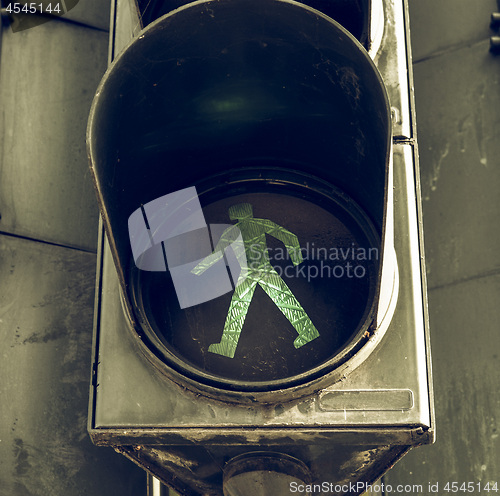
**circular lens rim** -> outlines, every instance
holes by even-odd
[[[379,256],[378,266],[372,269],[373,275],[364,312],[356,329],[340,351],[321,363],[303,372],[289,377],[264,381],[237,380],[223,377],[203,370],[171,351],[159,337],[147,316],[147,307],[144,303],[140,286],[140,271],[132,264],[129,292],[136,320],[140,328],[135,330],[148,351],[159,359],[162,369],[172,370],[179,376],[180,382],[189,384],[193,381],[198,385],[234,393],[262,393],[289,389],[296,386],[305,385],[335,370],[356,354],[367,341],[370,335],[369,331],[375,319],[378,302],[382,264]],[[370,243],[375,242],[381,253],[383,248],[380,237],[366,213],[350,198],[337,188],[316,177],[287,169],[246,167],[242,170],[235,170],[220,174],[199,182],[196,186],[201,202],[208,197],[211,203],[219,198],[226,198],[228,191],[238,189],[238,195],[243,187],[251,185],[251,189],[242,193],[256,193],[255,187],[268,187],[270,193],[290,195],[291,191],[302,191],[304,195],[303,199],[324,208],[328,204],[334,204],[352,218]],[[312,202],[311,197],[324,200],[320,203]]]

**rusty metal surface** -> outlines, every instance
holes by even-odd
[[[9,29],[3,29],[0,80],[0,112],[2,120],[0,130],[0,231],[94,251],[96,246],[98,211],[88,168],[85,146],[85,132],[88,114],[95,89],[106,67],[108,37],[107,33],[75,26],[61,21],[53,21],[15,34]]]
[[[86,421],[94,287],[95,255],[74,250],[2,235],[0,239],[0,279],[2,286],[0,297],[0,345],[2,356],[0,363],[0,496],[106,496],[113,494],[134,495],[145,485],[145,478],[141,471],[111,451],[103,450],[93,446],[86,431]]]

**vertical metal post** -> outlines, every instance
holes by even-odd
[[[157,478],[150,474],[148,474],[147,483],[147,496],[176,496],[176,493],[170,492],[169,488],[162,484]]]

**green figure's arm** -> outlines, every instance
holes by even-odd
[[[224,231],[213,252],[204,259],[190,271],[194,274],[200,275],[216,263],[223,258],[225,250],[237,239],[240,233],[239,229],[235,226],[233,226],[228,228]]]
[[[266,233],[280,240],[285,246],[289,254],[294,265],[300,264],[303,260],[300,248],[300,244],[296,235],[292,233],[283,227],[267,219],[255,219],[260,225],[264,227]]]

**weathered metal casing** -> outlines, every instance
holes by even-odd
[[[111,243],[103,232],[100,240],[94,345],[94,358],[89,421],[89,431],[94,443],[113,447],[183,494],[221,494],[222,470],[229,459],[253,451],[279,452],[300,460],[308,466],[314,482],[328,481],[336,484],[373,482],[411,447],[432,442],[434,433],[432,393],[417,159],[413,114],[405,5],[403,1],[386,1],[369,5],[371,33],[364,41],[386,87],[391,105],[393,140],[384,180],[383,207],[379,209],[384,258],[379,277],[379,294],[371,327],[354,354],[323,376],[303,385],[240,395],[235,391],[217,393],[217,388],[197,387],[192,380],[176,380],[175,374],[166,373],[160,359],[147,353],[134,332],[134,311],[129,300],[121,244],[114,228],[117,214],[110,215],[98,174],[95,179],[101,195],[101,208]],[[125,12],[123,3],[115,6],[117,13]],[[377,29],[375,19],[385,19]],[[365,209],[378,208],[368,203]]]

